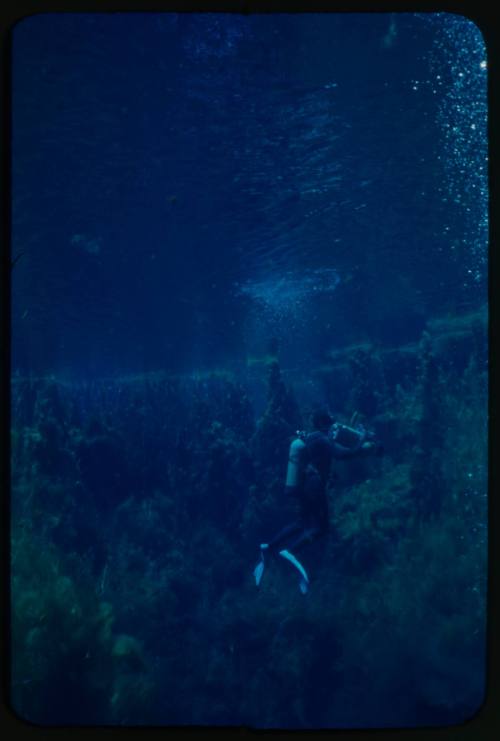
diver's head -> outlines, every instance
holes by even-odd
[[[326,408],[318,408],[313,412],[312,417],[312,424],[314,429],[322,432],[327,433],[335,420]]]

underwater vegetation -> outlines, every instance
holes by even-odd
[[[355,411],[385,445],[384,457],[336,461],[329,486],[331,534],[303,551],[312,586],[304,597],[287,567],[270,568],[258,590],[252,578],[259,543],[288,520],[290,504],[284,500],[283,488],[289,445],[297,429],[308,427],[308,408],[302,408],[292,386],[284,382],[277,360],[263,365],[268,387],[267,408],[257,417],[246,384],[220,374],[172,379],[160,375],[67,384],[54,378],[12,378],[11,491],[12,706],[20,717],[35,724],[184,725],[245,725],[268,728],[303,728],[443,725],[463,722],[477,711],[484,697],[487,548],[487,404],[486,324],[482,315],[430,322],[414,346],[382,349],[368,345],[343,349],[321,373],[326,399],[335,400],[335,410],[346,422]]]

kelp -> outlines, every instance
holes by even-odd
[[[310,593],[301,595],[294,573],[281,559],[269,563],[259,590],[251,577],[260,542],[284,524],[290,510],[283,492],[289,445],[297,429],[307,427],[309,410],[284,380],[277,360],[264,366],[268,387],[267,408],[257,418],[245,382],[220,373],[171,378],[167,374],[76,383],[49,378],[12,379],[11,490],[12,707],[23,719],[37,724],[164,725],[244,725],[273,728],[302,728],[439,725],[461,722],[476,711],[484,696],[487,547],[487,374],[484,358],[484,324],[476,317],[472,324],[444,319],[430,324],[412,349],[354,347],[335,357],[323,379],[326,399],[336,397],[339,419],[348,421],[354,411],[384,444],[385,456],[336,462],[329,484],[331,533],[302,552],[311,580]],[[350,369],[349,391],[339,397],[334,364]],[[460,360],[456,363],[451,339],[460,334]]]

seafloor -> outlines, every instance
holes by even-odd
[[[487,310],[429,322],[418,343],[391,349],[362,344],[331,353],[329,364],[314,371],[326,398],[346,422],[355,411],[384,444],[384,456],[336,463],[330,484],[331,534],[304,550],[303,560],[311,576],[310,592],[302,596],[293,569],[271,562],[258,590],[252,576],[259,545],[292,516],[282,493],[289,445],[296,429],[308,425],[308,411],[300,402],[293,381],[274,360],[250,368],[248,377],[219,373],[179,378],[165,374],[77,383],[54,378],[12,377],[11,491],[12,705],[21,718],[41,724],[239,725],[304,728],[458,724],[478,710],[484,695],[487,555]],[[259,372],[267,385],[267,407],[256,415],[251,390]]]

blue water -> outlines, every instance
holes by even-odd
[[[325,334],[328,344],[342,344],[351,333],[390,343],[418,334],[429,312],[444,312],[482,301],[486,290],[486,71],[480,64],[487,58],[479,29],[463,18],[443,14],[298,15],[48,14],[23,21],[15,28],[13,62],[13,255],[25,252],[13,275],[13,367],[36,372],[66,372],[72,376],[235,364],[244,357],[252,340],[248,327],[259,308],[235,290],[235,284],[277,282],[288,272],[323,269],[337,272],[340,283],[327,308],[336,318],[328,333],[314,325],[303,306],[288,317],[290,330],[282,351],[292,364],[304,344],[316,362]]]
[[[87,384],[87,397],[75,395],[72,423],[58,421],[59,429],[86,424],[95,383],[118,384],[99,394],[109,432],[114,419],[123,441],[137,438],[135,422],[118,422],[121,397],[154,419],[155,405],[119,385],[127,379],[157,374],[181,384],[190,379],[232,378],[243,406],[225,412],[223,379],[201,387],[195,402],[172,391],[162,392],[172,411],[168,424],[184,429],[177,438],[157,421],[141,435],[155,447],[155,474],[146,486],[141,477],[141,456],[128,495],[148,498],[154,489],[169,491],[161,461],[163,443],[177,446],[172,466],[201,474],[182,447],[186,430],[211,427],[210,404],[217,405],[219,422],[247,444],[254,421],[266,409],[266,370],[277,354],[284,380],[294,387],[299,405],[328,401],[342,411],[345,392],[318,380],[318,374],[343,347],[370,343],[382,351],[416,345],[431,320],[473,315],[486,307],[488,271],[487,216],[487,54],[480,30],[464,17],[447,14],[176,14],[172,13],[46,14],[22,20],[13,30],[12,99],[12,371],[14,379],[50,377],[66,384]],[[356,721],[356,694],[343,687],[345,715],[329,716],[321,692],[307,711],[284,711],[293,693],[276,712],[266,709],[264,726],[319,727],[445,723],[461,715],[435,678],[436,712],[416,703],[391,719],[389,703],[379,714],[368,703]],[[136,715],[107,716],[96,698],[96,722],[217,723],[260,724],[231,684],[232,710],[209,710],[211,693],[195,680],[182,685],[200,711],[137,710]],[[36,408],[18,401],[12,423],[35,433]],[[93,529],[85,545],[53,537],[62,553],[99,551]],[[121,630],[147,642],[150,667],[153,632],[123,618]],[[251,479],[245,479],[248,462],[240,449],[237,465],[242,509]],[[95,556],[94,575],[100,585],[106,557]],[[465,688],[460,696],[465,716],[474,704]],[[484,373],[484,347],[477,345],[477,373]],[[84,486],[98,492],[102,478],[90,475]],[[393,463],[413,461],[411,443]],[[251,631],[242,601],[239,631]],[[46,474],[52,482],[63,476],[57,462]],[[229,451],[238,446],[229,433],[219,433]],[[217,527],[224,533],[226,506],[222,500]],[[260,650],[258,632],[247,654]],[[27,472],[32,462],[29,451],[21,464]],[[273,520],[263,503],[262,523]],[[214,485],[213,498],[229,496]],[[485,513],[473,512],[483,528]],[[261,699],[274,688],[270,679]],[[85,509],[72,522],[85,521]],[[166,660],[158,648],[157,665]],[[477,677],[485,669],[478,658]]]

